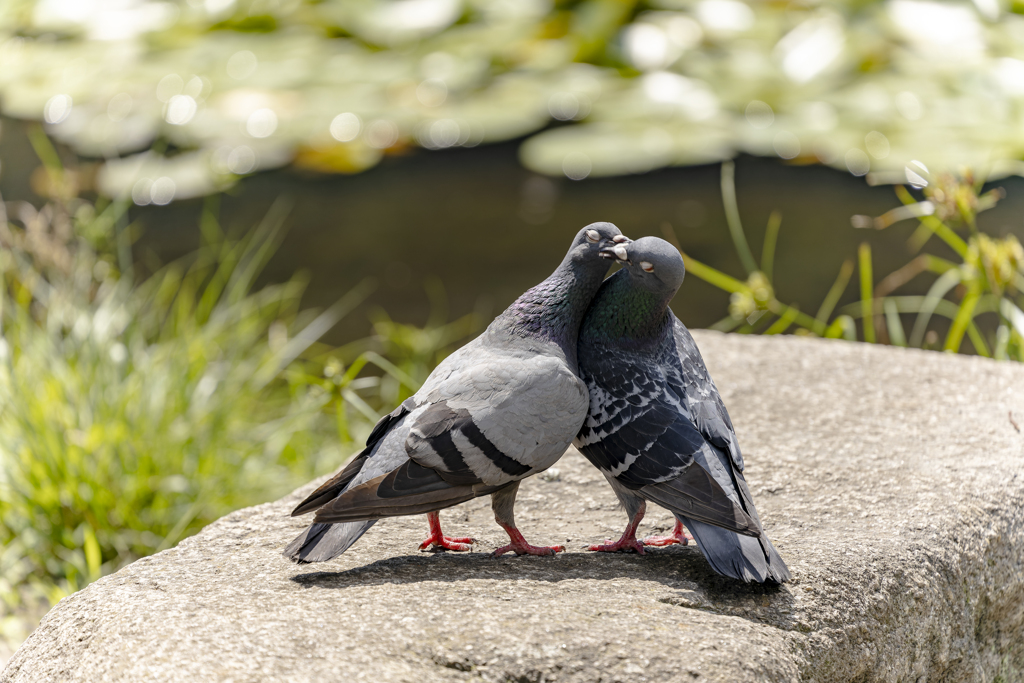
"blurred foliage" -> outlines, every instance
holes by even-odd
[[[998,239],[977,230],[976,214],[994,206],[1004,194],[1000,187],[979,195],[983,183],[969,172],[932,176],[919,169],[915,179],[925,199],[918,201],[906,187],[896,186],[896,193],[902,205],[878,217],[854,216],[851,221],[854,228],[882,230],[903,219],[916,219],[919,225],[908,240],[908,246],[915,254],[932,245],[937,252],[954,254],[955,259],[923,252],[901,268],[875,283],[870,242],[861,243],[856,260],[859,277],[859,301],[836,309],[855,271],[854,259],[847,259],[814,318],[777,298],[773,284],[772,269],[781,216],[773,212],[767,227],[761,265],[756,264],[738,217],[732,165],[729,161],[722,168],[722,190],[731,236],[749,275],[743,282],[683,254],[688,272],[732,294],[728,316],[712,328],[743,333],[779,334],[792,329],[797,334],[960,352],[966,335],[975,354],[1024,362],[1024,248],[1013,234]],[[900,295],[895,292],[925,273],[935,276],[925,295]],[[666,225],[666,236],[678,246],[670,226]],[[903,322],[913,320],[909,336]],[[935,327],[944,330],[944,341]]]
[[[40,210],[25,202],[0,202],[0,638],[21,640],[28,621],[58,599],[140,557],[165,549],[231,510],[275,498],[338,465],[363,442],[379,416],[416,389],[448,347],[477,329],[474,317],[420,329],[378,321],[378,337],[331,349],[317,340],[368,295],[373,285],[365,282],[320,314],[301,310],[302,279],[256,289],[252,285],[283,235],[284,202],[277,202],[257,228],[237,238],[224,235],[217,224],[214,198],[209,199],[201,221],[204,243],[197,253],[144,277],[133,274],[125,201],[94,204],[59,191]],[[47,164],[51,189],[69,188],[47,138],[37,130],[32,139]]]
[[[739,151],[834,166],[879,182],[906,182],[914,159],[936,172],[967,165],[985,170],[988,178],[1021,171],[1024,148],[1024,4],[1018,0],[849,0],[826,2],[715,0],[15,0],[0,4],[0,106],[8,116],[47,120],[53,134],[82,154],[104,158],[96,186],[109,197],[131,192],[139,204],[210,193],[253,171],[291,163],[325,172],[357,173],[414,144],[435,150],[532,135],[520,150],[525,165],[542,172],[578,178],[729,159]]]

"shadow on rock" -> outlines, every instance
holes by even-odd
[[[569,580],[611,581],[622,579],[657,582],[672,591],[658,598],[659,603],[735,616],[789,630],[799,629],[792,616],[794,600],[788,588],[772,584],[745,584],[715,573],[695,546],[658,549],[641,556],[630,554],[567,553],[554,558],[529,556],[496,558],[487,553],[437,553],[399,556],[375,561],[366,565],[338,572],[318,571],[297,574],[290,579],[303,588],[342,589],[357,586],[430,582],[450,583],[470,580],[559,582]]]

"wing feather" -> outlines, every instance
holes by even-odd
[[[455,505],[492,492],[500,487],[453,485],[444,479],[434,470],[409,461],[392,472],[370,480],[352,488],[318,510],[314,519],[314,523],[328,523],[351,522],[430,512]]]
[[[722,467],[716,458],[711,462],[704,451],[713,448],[712,442],[735,442],[731,429],[722,431],[728,414],[716,412],[720,402],[717,392],[705,391],[701,401],[690,400],[697,371],[695,366],[684,370],[670,327],[666,327],[665,341],[645,348],[620,349],[606,344],[581,345],[581,373],[591,395],[590,413],[576,440],[577,446],[596,466],[619,483],[682,516],[715,525],[737,533],[757,537],[762,532],[751,502],[742,499],[730,473],[716,471]],[[701,424],[719,425],[716,432],[701,429]],[[694,417],[697,410],[719,421]]]
[[[683,398],[693,417],[694,424],[709,443],[728,452],[736,467],[742,472],[745,466],[731,419],[717,388],[710,376],[695,342],[685,326],[672,313],[672,332],[679,361],[680,383]]]
[[[392,412],[380,419],[371,432],[367,440],[365,448],[359,453],[340,471],[310,494],[292,511],[291,516],[299,516],[315,510],[333,499],[348,486],[351,481],[359,474],[377,443],[381,441],[388,432],[411,408],[410,402],[406,401]]]

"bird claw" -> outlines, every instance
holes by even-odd
[[[471,544],[476,543],[473,538],[464,537],[450,538],[442,535],[438,536],[432,535],[419,545],[419,550],[423,551],[429,548],[433,550],[467,551],[471,550]]]
[[[678,521],[672,533],[666,536],[652,536],[645,538],[642,542],[644,546],[661,547],[679,543],[682,546],[686,546],[693,540],[691,535]]]
[[[518,556],[523,555],[550,556],[565,551],[565,547],[560,545],[552,546],[534,546],[524,542],[520,543],[514,542],[496,549],[493,554],[494,557],[499,557],[505,553],[512,551]]]
[[[603,544],[597,544],[588,546],[588,550],[599,552],[635,552],[641,555],[645,555],[644,544],[634,537],[632,538],[623,538],[615,542],[608,540]]]
[[[534,546],[528,543],[520,532],[513,524],[505,523],[500,520],[496,520],[506,531],[509,535],[510,543],[495,550],[493,554],[494,557],[499,557],[505,553],[511,551],[518,555],[528,555],[549,556],[565,551],[565,546]]]

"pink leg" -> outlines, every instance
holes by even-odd
[[[494,551],[493,555],[497,557],[507,552],[512,551],[517,555],[554,555],[565,550],[565,546],[533,546],[528,543],[516,527],[499,522],[509,535],[511,543],[501,547]]]
[[[603,544],[590,545],[588,549],[592,551],[607,552],[634,551],[641,555],[645,554],[643,546],[644,544],[637,540],[635,534],[640,522],[644,516],[644,508],[641,508],[639,512],[635,515],[619,540],[615,542],[607,541]]]
[[[435,511],[426,514],[430,528],[430,535],[419,547],[420,550],[424,550],[431,546],[442,550],[467,551],[471,549],[471,544],[475,542],[473,538],[451,538],[444,536],[441,529],[439,517],[439,513]]]
[[[656,536],[648,537],[642,540],[643,545],[652,546],[665,546],[678,543],[683,546],[687,545],[693,538],[684,527],[682,523],[676,520],[675,527],[670,535],[660,537]]]

